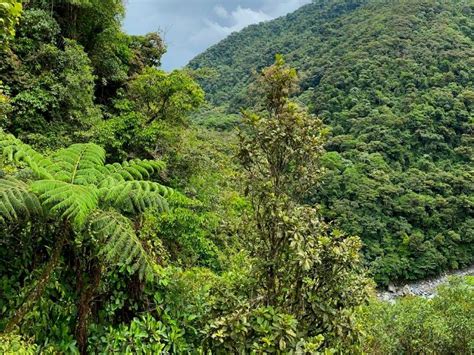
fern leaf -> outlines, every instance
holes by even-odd
[[[89,143],[90,144],[75,144],[67,148],[57,151],[52,157],[54,165],[51,168],[56,179],[74,184],[84,185],[96,183],[104,178],[103,174],[100,169],[104,164],[105,160],[105,150],[101,147],[97,145]]]
[[[117,263],[123,265],[132,266],[132,272],[139,271],[139,276],[142,280],[145,277],[152,278],[155,273],[157,266],[149,256],[135,232],[130,220],[117,212],[109,211],[101,211],[94,214],[90,224],[92,233],[98,237],[101,242],[102,247],[100,253],[112,265]]]
[[[22,162],[27,164],[28,167],[40,178],[51,179],[53,175],[48,171],[52,164],[51,160],[45,157],[26,144],[25,144],[15,137],[0,130],[0,150],[4,158],[11,162],[18,163]]]
[[[113,186],[117,182],[130,181],[138,179],[139,180],[145,180],[150,178],[151,174],[162,171],[165,167],[165,163],[161,161],[141,160],[136,159],[120,164],[118,163],[105,165],[104,170],[104,175],[109,175],[101,183],[101,187]]]
[[[91,212],[97,208],[99,200],[97,190],[94,186],[88,186],[76,185],[61,181],[55,180],[42,180],[36,181],[31,184],[32,191],[39,195],[39,197],[43,204],[49,208],[51,213],[70,220],[77,228],[81,229]]]
[[[117,183],[113,186],[99,189],[100,200],[105,204],[109,206],[125,212],[136,213],[140,213],[149,208],[155,208],[165,212],[169,208],[167,200],[174,192],[172,189],[155,182],[143,181],[124,181],[126,182]]]
[[[39,216],[43,215],[43,210],[41,204],[36,195],[31,192],[27,184],[14,178],[8,178],[6,179],[0,179],[0,215],[2,219],[11,220],[17,220],[19,215],[25,215],[26,217],[30,217],[34,215]]]

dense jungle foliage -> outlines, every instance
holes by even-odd
[[[277,20],[251,26],[232,35],[190,62],[190,68],[209,68],[215,73],[200,81],[210,101],[232,113],[252,104],[247,88],[253,77],[253,72],[271,64],[276,53],[282,53],[290,65],[298,70],[302,78],[302,88],[297,97],[331,129],[322,161],[327,170],[321,184],[315,186],[311,201],[322,206],[322,214],[348,234],[360,236],[364,243],[364,254],[377,282],[386,283],[395,279],[415,279],[471,264],[474,258],[473,180],[474,57],[474,5],[472,1],[440,1],[436,0],[396,1],[355,0],[317,1]]]
[[[330,86],[343,62],[309,91],[307,69],[300,74],[278,55],[257,66],[258,72],[236,88],[240,91],[220,101],[214,89],[205,85],[212,102],[205,103],[205,92],[196,81],[211,79],[215,69],[162,71],[159,64],[166,48],[158,32],[135,37],[125,34],[120,27],[125,10],[122,0],[0,0],[0,354],[268,354],[363,354],[472,353],[474,349],[474,286],[472,278],[453,279],[430,300],[410,296],[392,304],[377,302],[371,277],[364,260],[370,261],[378,282],[421,276],[468,263],[472,257],[472,231],[468,127],[473,121],[469,87],[473,68],[465,67],[465,82],[443,84],[473,47],[467,34],[464,50],[451,49],[457,42],[433,41],[432,45],[452,53],[436,87],[429,80],[417,95],[409,93],[397,74],[402,61],[384,74],[359,62],[366,40],[344,61],[356,61],[367,74],[365,85],[358,87],[353,111],[343,91],[359,85],[357,71],[340,73],[340,86]],[[410,132],[408,116],[395,119],[400,110],[411,116],[413,105],[420,105],[419,120],[442,119],[451,140],[429,152]],[[315,3],[317,19],[352,22],[343,12],[362,11],[356,1]],[[384,10],[376,7],[360,12],[360,35],[369,24],[383,23]],[[459,21],[466,16],[462,29],[472,28],[471,7],[459,3]],[[403,148],[403,161],[383,150],[374,135],[396,151]],[[374,88],[393,100],[375,109]],[[394,83],[393,92],[371,77],[376,71]],[[387,64],[394,56],[410,60],[393,49],[386,47]],[[379,118],[392,122],[395,126],[375,126]],[[322,31],[328,36],[340,27],[335,24]],[[418,129],[439,128],[419,121]],[[329,70],[321,56],[314,64]],[[334,42],[325,46],[346,53]],[[341,101],[331,102],[335,89]],[[244,107],[240,113],[232,113],[232,107]],[[370,111],[358,121],[362,109]],[[340,119],[340,128],[330,123]],[[287,59],[297,64],[290,52]]]

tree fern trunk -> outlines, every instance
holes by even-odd
[[[59,240],[54,249],[50,260],[45,267],[38,280],[35,286],[26,297],[24,301],[20,307],[16,310],[14,315],[7,324],[4,330],[5,333],[11,332],[16,326],[18,326],[32,305],[38,301],[42,295],[50,279],[52,274],[56,267],[60,259],[61,254],[67,238],[67,233],[63,233]]]
[[[95,295],[100,283],[102,268],[98,261],[94,261],[90,271],[89,285],[84,285],[82,277],[78,278],[79,282],[80,294],[78,305],[78,319],[76,327],[76,339],[78,343],[79,350],[81,354],[87,354],[88,321],[91,311],[91,303]],[[83,272],[79,268],[78,273]]]

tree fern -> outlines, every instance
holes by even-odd
[[[0,180],[0,221],[5,222],[19,219],[20,216],[35,221],[38,215],[44,217],[46,222],[59,222],[60,228],[50,261],[23,304],[15,313],[8,323],[8,329],[13,329],[23,318],[31,304],[38,300],[59,260],[63,247],[67,242],[78,241],[71,244],[79,249],[85,239],[99,252],[88,261],[96,265],[96,273],[95,280],[100,280],[99,274],[104,260],[110,266],[125,266],[133,272],[137,272],[140,278],[152,279],[158,268],[143,246],[135,231],[132,220],[121,213],[131,217],[151,208],[162,210],[168,210],[168,200],[175,195],[174,200],[184,200],[185,197],[158,183],[146,180],[164,168],[164,164],[160,162],[141,160],[105,165],[105,150],[94,144],[76,144],[47,156],[42,155],[10,134],[6,134],[0,130],[0,150],[4,158],[18,168],[17,176],[25,176],[24,182],[13,175]],[[78,323],[83,325],[87,322],[90,294],[98,285],[98,281],[82,289],[78,314]]]
[[[105,253],[108,260],[115,260],[123,264],[131,263],[134,269],[140,269],[141,273],[152,270],[149,258],[140,243],[132,227],[131,221],[119,213],[126,213],[128,217],[144,212],[148,207],[164,211],[168,209],[168,200],[173,194],[173,190],[155,182],[144,180],[150,179],[153,174],[164,169],[164,162],[144,160],[134,160],[120,164],[105,164],[105,150],[94,144],[75,144],[67,148],[59,150],[46,157],[11,135],[0,131],[0,149],[4,157],[20,169],[30,169],[34,178],[25,182],[12,178],[0,180],[0,215],[5,220],[16,219],[20,213],[28,217],[41,214],[44,209],[47,218],[69,222],[76,236],[84,236],[87,230],[92,234],[100,235],[100,240],[106,242]]]
[[[159,269],[143,246],[134,228],[132,218],[150,208],[164,211],[168,209],[168,199],[175,195],[185,197],[158,183],[149,181],[154,174],[164,169],[164,162],[141,160],[134,160],[120,164],[105,164],[105,150],[94,144],[75,144],[67,148],[59,150],[48,156],[42,155],[10,134],[6,134],[0,130],[0,151],[4,159],[17,167],[16,175],[0,179],[0,222],[18,220],[20,216],[35,221],[38,215],[44,217],[46,223],[52,223],[60,228],[55,234],[56,239],[50,259],[28,296],[7,324],[7,329],[12,330],[20,322],[32,304],[38,300],[59,261],[64,245],[70,243],[73,248],[80,248],[86,240],[87,250],[98,251],[91,255],[78,250],[74,255],[90,255],[83,264],[94,265],[91,280],[88,285],[81,284],[78,308],[78,329],[82,329],[78,339],[83,339],[87,332],[85,328],[93,294],[99,285],[101,270],[104,265],[125,267],[128,271],[137,272],[140,278],[152,279]],[[23,176],[24,181],[16,177]]]

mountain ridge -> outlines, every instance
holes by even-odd
[[[322,162],[328,170],[321,187],[315,187],[313,201],[321,206],[325,217],[336,222],[347,234],[360,235],[364,241],[366,258],[378,282],[385,283],[395,279],[415,279],[433,275],[447,269],[470,265],[474,260],[473,178],[472,170],[474,117],[474,4],[470,1],[451,1],[428,0],[390,2],[369,0],[365,1],[316,1],[286,16],[267,23],[252,26],[228,38],[191,61],[189,65],[193,69],[213,67],[216,75],[200,81],[213,105],[225,106],[229,112],[238,112],[240,108],[253,106],[247,88],[254,72],[269,64],[277,52],[283,54],[289,64],[299,70],[303,88],[298,98],[303,102],[330,127],[332,134],[326,145],[327,153]]]

